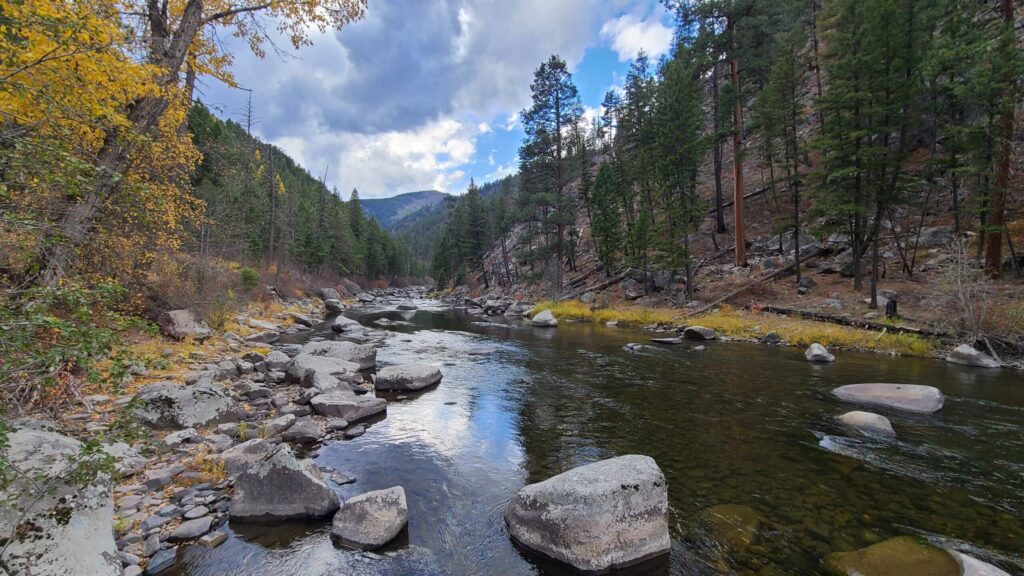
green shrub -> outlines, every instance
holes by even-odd
[[[242,284],[245,290],[251,290],[259,284],[261,278],[259,272],[253,268],[249,267],[242,267],[240,270]]]

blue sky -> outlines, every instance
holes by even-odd
[[[284,149],[317,176],[329,166],[328,183],[345,195],[355,186],[364,198],[385,197],[413,190],[436,189],[455,194],[463,193],[471,177],[482,183],[515,171],[522,130],[515,118],[529,103],[529,85],[536,67],[554,53],[567,60],[589,114],[595,114],[606,90],[621,85],[630,59],[642,48],[655,58],[671,47],[672,20],[658,1],[647,0],[370,0],[366,18],[340,31],[314,34],[312,46],[259,59],[232,38],[219,39],[237,54],[233,69],[239,86],[252,89],[253,112],[258,121],[254,133]],[[241,119],[250,93],[204,78],[197,95],[221,117]]]

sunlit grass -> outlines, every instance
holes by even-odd
[[[735,309],[727,305],[707,313],[688,318],[679,310],[627,306],[595,309],[579,301],[573,300],[560,302],[544,301],[537,304],[534,313],[549,309],[556,318],[599,323],[617,320],[620,325],[646,326],[655,324],[680,326],[693,325],[706,326],[724,335],[736,338],[757,339],[773,331],[793,346],[808,346],[815,342],[831,348],[874,351],[911,356],[933,356],[939,346],[935,340],[917,335],[873,331],[803,319]]]

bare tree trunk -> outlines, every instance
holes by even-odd
[[[722,142],[719,136],[720,130],[719,89],[719,65],[717,61],[713,67],[712,82],[713,110],[713,123],[714,137],[713,154],[715,189],[715,201],[716,229],[717,233],[723,233],[727,231],[724,218],[723,207],[722,168]]]
[[[733,18],[729,17],[727,27],[731,35],[730,72],[734,99],[733,108],[734,204],[735,266],[743,267],[747,265],[744,233],[743,210],[742,122],[742,100],[740,95],[739,66],[736,56],[735,25]]]
[[[985,246],[985,270],[990,277],[998,278],[1002,272],[1003,234],[1005,223],[1006,197],[1009,181],[1014,126],[1015,102],[1015,79],[1012,75],[1012,67],[1007,65],[1007,92],[1003,97],[1002,107],[999,124],[999,140],[995,171],[995,178],[989,210],[988,224],[990,229]],[[1012,0],[1002,0],[1001,5],[1005,25],[1009,30],[1005,33],[1011,50],[1015,48],[1016,38],[1014,31],[1014,13]]]

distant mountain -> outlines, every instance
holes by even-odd
[[[427,190],[401,194],[390,198],[372,199],[362,199],[361,203],[367,215],[372,216],[384,229],[393,230],[403,221],[408,220],[410,216],[425,210],[429,210],[443,203],[449,195],[435,190]]]

